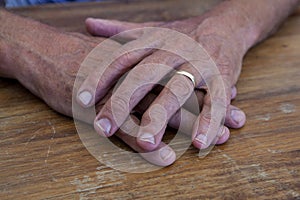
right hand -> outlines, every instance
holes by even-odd
[[[110,80],[117,80],[124,71],[128,71],[133,65],[138,64],[137,66],[148,62],[151,63],[161,63],[174,66],[180,65],[181,60],[164,52],[156,51],[152,54],[151,49],[143,49],[135,52],[131,52],[120,58],[116,61],[117,65],[114,64],[107,69],[113,69],[117,68],[119,70],[107,70],[107,75],[101,77],[106,79],[101,81],[97,84],[98,75],[95,73],[91,73],[81,86],[78,95],[78,102],[80,102],[80,95],[85,91],[89,91],[92,85],[97,85],[95,96],[89,95],[90,98],[89,103],[84,105],[86,107],[91,106],[95,102],[99,101],[108,89],[107,86],[112,85]],[[140,24],[110,20],[105,20],[91,19],[87,21],[88,30],[94,35],[111,36],[118,33],[135,28],[139,28],[151,25],[157,26],[166,25],[168,27],[184,27],[185,22],[161,23],[144,23]],[[114,96],[119,98],[112,98],[100,113],[95,121],[95,127],[98,132],[104,136],[111,136],[119,127],[114,121],[111,116],[112,108],[113,105],[131,105],[128,109],[132,109],[133,105],[121,98],[120,94],[116,93]],[[227,106],[227,117],[225,125],[229,127],[239,128],[245,124],[245,114],[239,109],[226,104]],[[233,84],[236,82],[239,71],[238,65],[236,70],[229,66],[230,70],[224,72],[225,80],[227,87],[228,96],[230,96],[231,91],[237,92]],[[210,103],[209,98],[205,97],[205,112],[200,119],[199,130],[205,130],[205,127],[209,126],[209,119],[204,118],[209,116],[210,108]],[[221,46],[222,49],[226,49],[221,41],[210,41],[216,43],[216,54],[215,56],[220,66],[227,65],[222,68],[226,68],[229,62],[224,61],[224,55],[217,47]],[[138,77],[135,78],[143,83],[148,81],[139,75],[144,71],[148,71],[140,66],[139,68],[140,72],[137,73],[138,69],[134,65],[133,70]],[[153,143],[148,145],[144,142],[138,141],[141,147],[147,150],[152,150],[160,143]],[[135,97],[131,97],[131,102],[138,102],[144,97],[144,90],[141,95],[138,90]],[[132,79],[126,79],[122,84],[124,91],[126,85],[131,90],[133,86],[129,83]],[[207,144],[204,146],[195,140],[194,145],[199,148],[206,148]],[[227,127],[223,127],[223,134],[229,135],[229,131]],[[232,56],[235,63],[240,60],[240,56]],[[118,113],[122,115],[124,120],[128,117],[126,112]],[[144,125],[149,117],[144,115],[145,119],[142,123]],[[176,112],[175,108],[168,116],[172,116]],[[160,98],[161,101],[168,102],[167,98]],[[138,39],[130,43],[139,43]],[[119,99],[123,103],[118,103],[115,99]],[[158,136],[161,139],[164,131]],[[104,117],[109,118],[104,121]],[[194,138],[198,135],[195,134],[193,138]],[[168,104],[172,107],[172,103]],[[157,142],[161,141],[158,138]],[[190,28],[186,28],[187,31]]]

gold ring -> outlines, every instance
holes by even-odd
[[[183,75],[190,79],[192,82],[194,86],[195,87],[196,87],[195,78],[192,74],[186,71],[177,71],[176,74]]]

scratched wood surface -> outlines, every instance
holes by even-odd
[[[289,18],[277,34],[250,51],[246,57],[241,77],[237,86],[239,93],[233,104],[243,109],[247,115],[247,125],[241,129],[232,131],[231,140],[224,145],[218,146],[204,159],[197,159],[197,150],[191,147],[176,163],[169,167],[157,171],[141,174],[124,173],[110,168],[100,163],[86,150],[77,134],[72,120],[53,111],[14,80],[0,79],[0,199],[157,199],[201,199],[205,198],[230,199],[300,199],[300,67],[300,8],[294,15]],[[34,18],[65,30],[84,32],[83,20],[89,16],[137,21],[178,19],[199,14],[218,1],[186,1],[176,0],[158,1],[141,1],[133,3],[105,3],[52,6],[18,9],[13,12]]]

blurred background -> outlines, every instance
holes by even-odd
[[[14,7],[20,7],[36,5],[42,4],[57,3],[62,3],[79,2],[83,2],[102,1],[106,1],[104,0],[0,0],[0,6],[9,8]]]

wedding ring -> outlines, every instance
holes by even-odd
[[[177,71],[176,74],[183,75],[190,79],[192,82],[194,86],[195,87],[196,87],[195,78],[192,74],[186,71]]]

